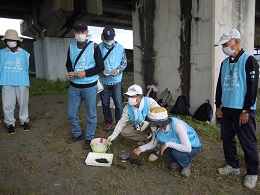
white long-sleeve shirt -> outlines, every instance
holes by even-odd
[[[120,119],[115,127],[114,131],[113,131],[112,135],[115,135],[117,137],[121,132],[126,125],[127,123],[130,119],[128,113],[128,105],[126,105],[123,110],[122,116],[121,119]],[[153,99],[149,97],[147,97],[148,99],[148,105],[149,109],[153,108],[154,107],[160,107],[157,102]]]
[[[175,149],[181,152],[191,152],[192,147],[187,133],[187,127],[180,121],[178,121],[174,123],[174,129],[178,135],[180,139],[181,143],[182,144],[180,144],[173,142],[167,142],[165,143],[167,147]],[[155,133],[153,133],[152,141],[144,145],[140,146],[141,152],[146,152],[144,151],[149,150],[155,148],[157,145],[158,141],[155,136]],[[170,128],[170,125],[167,125],[167,128]]]

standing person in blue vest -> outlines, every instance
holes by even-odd
[[[104,64],[105,68],[101,74],[99,74],[100,81],[103,83],[104,89],[100,94],[101,99],[104,118],[105,123],[104,130],[110,130],[112,127],[113,119],[112,114],[110,108],[110,93],[113,100],[115,107],[115,117],[116,123],[119,121],[122,115],[123,106],[122,105],[122,95],[121,88],[122,74],[127,65],[127,60],[126,56],[125,51],[122,45],[115,41],[114,39],[116,35],[114,29],[110,27],[105,27],[101,36],[103,41],[99,45],[104,60]]]
[[[135,141],[140,142],[148,141],[152,134],[151,130],[149,126],[149,122],[146,121],[145,118],[148,114],[149,110],[154,107],[158,107],[159,106],[157,102],[153,99],[149,97],[145,97],[144,98],[142,89],[138,84],[137,86],[136,84],[129,87],[127,92],[124,94],[127,96],[128,100],[128,104],[124,107],[121,119],[117,123],[113,132],[108,138],[108,142],[112,142],[119,134],[122,136]]]
[[[167,111],[164,107],[155,107],[151,108],[146,119],[150,123],[151,129],[153,132],[153,136],[150,142],[133,150],[135,155],[139,156],[141,152],[155,148],[158,142],[160,143],[161,151],[161,155],[165,154],[170,161],[168,168],[171,170],[175,170],[182,167],[181,174],[184,177],[189,177],[191,173],[191,168],[192,158],[196,156],[199,153],[201,145],[200,141],[194,129],[182,120],[172,117],[169,118]]]
[[[76,40],[75,42],[71,43],[68,50],[66,66],[68,73],[69,78],[71,79],[70,84],[68,95],[68,119],[72,127],[72,136],[66,142],[71,143],[76,142],[84,139],[82,129],[80,126],[78,113],[82,102],[84,101],[86,106],[86,118],[87,122],[86,127],[85,141],[83,145],[83,149],[90,149],[90,144],[91,140],[95,138],[95,134],[97,122],[96,103],[96,95],[98,90],[97,86],[98,74],[104,70],[104,65],[100,49],[97,44],[93,42],[88,40],[88,27],[85,21],[79,20],[74,22],[73,27]],[[83,51],[82,55],[78,57],[81,51]]]
[[[7,47],[0,50],[0,84],[2,87],[2,100],[4,116],[4,121],[7,126],[7,132],[10,134],[14,134],[15,130],[15,123],[14,112],[17,99],[19,107],[19,119],[22,127],[24,131],[30,131],[29,120],[29,114],[28,110],[29,98],[29,87],[30,83],[29,78],[29,58],[30,54],[26,51],[20,47],[20,43],[23,39],[19,37],[17,31],[12,29],[8,29],[5,33],[5,35],[2,39],[5,43]]]
[[[247,174],[244,180],[244,186],[250,188],[254,188],[256,184],[258,172],[259,160],[258,148],[256,136],[256,129],[255,114],[257,93],[258,89],[259,69],[258,63],[252,55],[242,49],[240,45],[241,36],[239,31],[235,29],[231,29],[230,31],[223,34],[220,39],[214,46],[222,45],[223,52],[228,56],[221,64],[219,76],[216,91],[216,98],[215,102],[216,106],[216,117],[220,119],[221,129],[221,136],[223,143],[224,154],[227,165],[224,167],[218,169],[218,172],[225,175],[230,174],[240,174],[240,167],[237,152],[236,141],[235,136],[237,135],[245,155],[245,163],[247,167]]]

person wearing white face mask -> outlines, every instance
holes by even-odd
[[[88,33],[88,27],[85,21],[81,20],[76,20],[73,25],[74,32],[76,41],[70,44],[68,51],[67,58],[66,66],[70,80],[70,86],[68,94],[68,119],[72,127],[72,136],[66,141],[69,143],[73,143],[81,140],[85,138],[85,141],[83,145],[83,149],[91,150],[90,144],[91,140],[95,138],[95,133],[97,124],[96,101],[96,96],[98,89],[97,85],[98,75],[100,73],[104,70],[104,64],[101,53],[100,49],[96,43],[89,41],[87,37]],[[86,106],[86,119],[87,117],[86,133],[85,137],[83,136],[82,129],[80,126],[78,113],[81,105],[82,101],[84,101]]]
[[[244,186],[250,188],[254,188],[256,184],[258,172],[259,160],[258,146],[256,136],[256,124],[255,119],[256,101],[258,88],[259,70],[258,64],[255,58],[247,52],[242,49],[240,45],[241,36],[239,31],[235,29],[232,29],[228,32],[223,34],[220,39],[214,46],[222,45],[223,52],[228,56],[221,64],[219,76],[216,91],[215,101],[216,107],[216,117],[220,120],[221,128],[221,137],[223,141],[223,146],[224,154],[227,165],[221,168],[218,168],[218,172],[225,175],[230,174],[240,174],[240,168],[236,145],[235,136],[237,135],[245,155],[245,163],[247,167],[247,174],[244,180]]]
[[[15,122],[14,113],[16,102],[17,101],[19,105],[19,119],[22,127],[24,131],[30,131],[28,106],[29,102],[29,88],[30,84],[29,77],[29,58],[30,54],[26,51],[20,47],[20,43],[23,39],[19,37],[17,31],[12,29],[8,29],[5,33],[5,35],[2,39],[5,43],[7,47],[0,50],[0,86],[2,86],[2,100],[4,116],[4,121],[7,126],[7,132],[10,134],[14,134],[15,130]]]
[[[115,107],[115,121],[116,123],[121,119],[123,107],[122,102],[121,84],[123,72],[127,65],[127,60],[126,56],[125,51],[122,45],[115,41],[114,39],[116,35],[114,29],[110,27],[105,27],[101,36],[102,41],[99,45],[104,61],[104,65],[105,67],[102,73],[99,74],[99,78],[104,87],[104,89],[100,94],[102,105],[103,114],[105,123],[104,130],[109,130],[112,128],[113,120],[112,114],[110,108],[110,93],[113,100]]]
[[[147,141],[150,137],[151,139],[151,129],[149,128],[149,124],[145,119],[145,118],[148,114],[149,110],[154,107],[158,107],[159,106],[155,100],[149,97],[143,97],[143,93],[142,89],[138,84],[137,86],[136,84],[129,87],[127,93],[123,93],[128,97],[128,104],[124,107],[122,116],[121,118],[116,125],[114,130],[112,134],[108,137],[108,141],[111,145],[111,143],[119,134],[122,136],[135,141],[140,142]]]
[[[156,147],[158,142],[160,143],[161,155],[165,154],[170,162],[168,166],[169,170],[175,170],[181,167],[181,175],[184,177],[189,177],[191,173],[191,168],[192,158],[196,156],[199,153],[201,145],[199,138],[193,128],[183,121],[179,119],[172,117],[169,118],[167,111],[164,107],[155,107],[151,108],[146,119],[150,124],[153,134],[152,140],[150,142],[135,149],[133,152],[138,156],[143,152],[152,149]]]

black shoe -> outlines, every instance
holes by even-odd
[[[7,125],[7,132],[10,134],[14,134],[14,126],[13,125],[9,125],[8,127]]]
[[[82,147],[84,150],[90,150],[91,149],[90,142],[91,144],[91,140],[85,140],[85,141]]]
[[[29,131],[30,129],[29,123],[25,122],[21,125],[24,131]]]
[[[75,137],[73,136],[68,139],[67,142],[68,143],[70,144],[84,139],[83,134],[79,135],[81,136]]]

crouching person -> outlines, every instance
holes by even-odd
[[[133,85],[128,88],[128,91],[123,95],[126,95],[128,99],[128,104],[124,107],[123,111],[122,116],[118,122],[117,123],[113,132],[108,138],[108,142],[110,143],[120,134],[122,136],[135,141],[140,142],[147,141],[152,136],[152,132],[147,121],[145,121],[145,117],[147,116],[150,109],[154,107],[158,107],[159,106],[155,100],[149,97],[143,97],[143,93],[142,88],[138,85]]]
[[[198,154],[200,149],[201,145],[200,141],[194,129],[182,120],[172,117],[169,118],[167,111],[164,107],[156,107],[150,109],[146,120],[150,123],[151,129],[153,133],[152,141],[133,150],[138,157],[142,151],[144,152],[153,148],[156,147],[157,143],[160,142],[161,151],[161,155],[165,154],[170,161],[168,168],[171,170],[175,170],[181,167],[181,175],[185,177],[189,177],[191,172],[191,168],[192,158]]]

